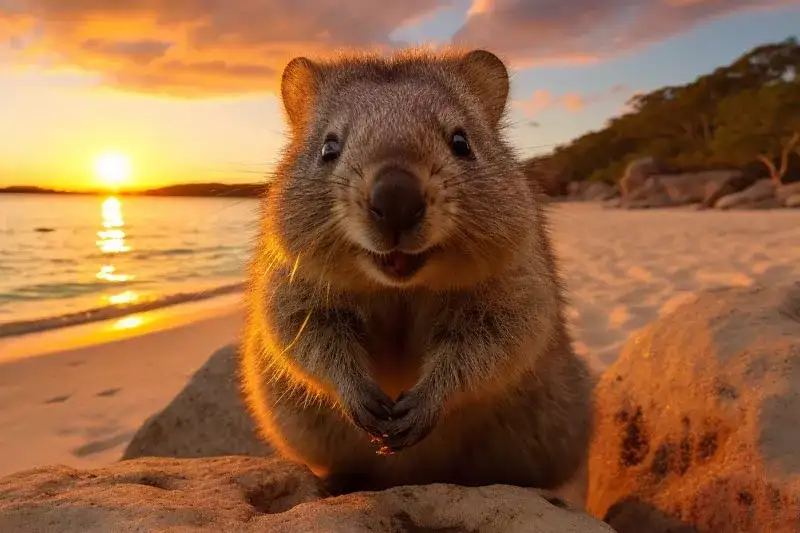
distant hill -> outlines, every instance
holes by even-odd
[[[66,191],[50,189],[32,186],[11,186],[4,188],[0,188],[0,194],[63,194],[76,195],[97,194],[93,192],[86,192]]]
[[[168,186],[149,190],[123,193],[129,195],[161,196],[206,197],[260,197],[266,192],[267,186],[262,183],[236,184],[208,183],[193,183]]]
[[[150,196],[173,197],[223,197],[256,198],[261,196],[267,191],[267,185],[262,183],[229,184],[217,183],[189,183],[137,191],[122,191],[117,194],[124,196]],[[0,189],[0,194],[50,194],[83,195],[107,195],[108,191],[95,191],[81,192],[57,190],[31,186],[13,186]]]

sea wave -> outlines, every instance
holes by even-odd
[[[83,296],[101,292],[108,289],[107,283],[100,281],[93,281],[91,282],[53,283],[41,283],[28,285],[16,288],[8,292],[0,293],[0,304],[15,301],[30,301]],[[137,283],[133,281],[119,282],[116,286],[120,288],[130,286]]]
[[[124,255],[125,259],[129,261],[141,261],[160,258],[166,259],[177,256],[189,256],[187,255],[199,256],[210,253],[215,254],[220,254],[234,250],[241,250],[241,247],[235,246],[226,246],[225,245],[204,247],[200,246],[191,246],[175,248],[140,250],[129,251]],[[96,252],[85,255],[84,260],[104,260],[108,258],[108,254],[103,252]]]
[[[228,284],[201,291],[175,293],[139,302],[124,304],[115,304],[93,308],[87,310],[37,319],[7,322],[0,322],[0,338],[39,332],[54,329],[121,317],[131,314],[148,311],[179,304],[203,300],[218,296],[235,293],[244,290],[244,284],[240,282]]]

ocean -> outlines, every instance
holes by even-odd
[[[241,290],[246,265],[256,236],[258,201],[254,199],[102,196],[26,195],[0,195],[0,337],[86,322]]]

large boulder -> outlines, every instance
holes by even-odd
[[[706,207],[711,207],[722,197],[742,190],[752,183],[741,170],[734,169],[732,170],[716,170],[684,173],[672,175],[657,176],[667,195],[675,204],[684,204],[699,203]]]
[[[136,433],[124,452],[122,459],[145,457],[164,457],[187,458],[232,455],[264,456],[270,453],[270,447],[257,436],[255,426],[243,403],[237,373],[237,355],[235,346],[231,345],[216,351],[195,374],[184,388],[164,409],[150,417]]]
[[[0,479],[0,531],[34,533],[181,532],[246,532],[296,533],[325,531],[331,533],[414,532],[581,533],[614,533],[609,527],[583,512],[568,508],[559,500],[541,491],[499,485],[471,488],[440,484],[397,488],[381,492],[359,493],[330,498],[309,470],[280,460],[238,457],[203,459],[141,459],[121,462],[97,470],[77,470],[61,466],[45,467],[22,472]]]
[[[588,508],[595,516],[604,517],[621,532],[650,530],[617,527],[614,520],[634,522],[652,511],[701,532],[742,533],[800,531],[800,297],[800,282],[787,286],[714,289],[704,292],[633,336],[616,362],[606,371],[596,390],[596,430],[591,452]]]
[[[714,205],[715,208],[724,210],[737,209],[760,209],[780,207],[780,203],[776,196],[776,187],[773,181],[769,179],[763,179],[756,182],[749,187],[741,191],[721,197]]]
[[[680,206],[690,204],[699,204],[703,207],[711,207],[722,197],[745,189],[751,182],[741,170],[719,170],[673,174],[655,174],[648,177],[642,185],[627,194],[622,204],[626,208],[646,208]]]
[[[662,183],[663,176],[651,176],[645,180],[643,184],[622,197],[620,206],[629,209],[642,209],[668,207],[676,205],[674,201],[669,197]]]
[[[789,207],[794,207],[790,204],[792,198],[800,196],[800,182],[793,182],[795,183],[783,184],[776,188],[775,193],[776,198],[780,204]]]
[[[653,157],[643,157],[632,160],[626,167],[624,174],[620,180],[619,184],[622,197],[626,198],[634,191],[645,185],[645,183],[650,176],[666,172],[667,166],[663,161]]]
[[[571,200],[586,201],[593,201],[602,202],[618,196],[618,190],[613,186],[603,182],[597,181],[576,181],[569,184],[568,190],[569,196]]]

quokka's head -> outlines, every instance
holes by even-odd
[[[517,159],[502,136],[510,75],[501,59],[486,51],[432,53],[412,50],[385,57],[375,55],[343,56],[325,62],[298,57],[285,66],[280,90],[291,134],[266,204],[266,229],[289,257],[297,257],[297,274],[346,289],[365,289],[426,287],[437,290],[466,287],[499,272],[534,225],[535,197]]]

